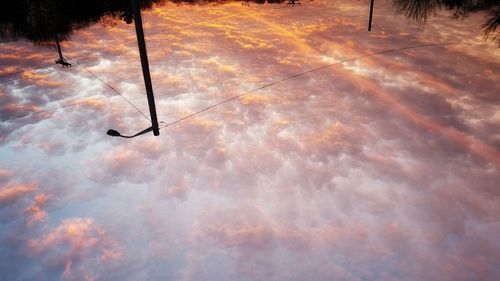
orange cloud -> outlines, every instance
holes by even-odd
[[[0,169],[0,180],[5,180],[9,178],[13,175],[13,172],[9,170],[4,169]]]
[[[2,106],[2,111],[9,116],[14,117],[16,117],[25,114],[41,111],[43,109],[39,106],[35,105],[28,105],[16,103],[9,103]]]
[[[0,206],[6,206],[12,204],[19,199],[25,195],[33,192],[37,189],[35,184],[12,184],[14,185],[9,185],[5,186],[0,189]]]
[[[28,225],[32,225],[37,222],[42,221],[47,218],[48,214],[47,213],[43,208],[46,204],[47,203],[49,198],[47,195],[43,194],[37,194],[34,198],[32,203],[29,207],[25,209],[25,211],[29,216],[28,221]]]
[[[93,260],[97,262],[108,262],[119,259],[122,255],[118,247],[117,242],[107,236],[106,230],[95,223],[93,219],[89,218],[73,218],[63,220],[60,225],[46,233],[41,238],[29,239],[27,245],[32,256],[40,256],[44,259],[55,261],[64,268],[63,276],[87,276],[89,272],[81,272],[85,267],[85,263],[89,260]]]

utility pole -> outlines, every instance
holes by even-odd
[[[71,64],[65,61],[63,56],[60,44],[59,39],[56,37],[55,41],[57,50],[59,55],[59,59],[55,61],[56,64],[60,64],[64,67],[68,67],[67,68],[71,67]]]
[[[56,42],[56,46],[59,56],[59,60],[62,61],[64,60],[63,57],[59,41],[57,38],[55,41]]]
[[[139,50],[142,68],[146,90],[151,119],[152,125],[153,135],[158,136],[159,134],[159,129],[156,110],[151,79],[148,60],[145,42],[140,8],[137,4],[136,0],[130,0],[133,12],[134,20]]]
[[[369,23],[368,27],[368,31],[371,31],[372,21],[373,14],[374,4],[374,0],[371,0],[370,7]]]

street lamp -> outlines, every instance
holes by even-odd
[[[131,138],[143,134],[147,132],[152,131],[155,136],[159,136],[159,129],[156,110],[151,79],[148,60],[145,42],[140,9],[135,0],[130,0],[131,5],[133,13],[137,39],[140,56],[143,75],[144,79],[151,119],[152,125],[151,127],[140,132],[132,136],[125,136],[121,135],[118,131],[112,129],[108,130],[107,134],[111,136],[117,136],[127,138]]]
[[[144,78],[147,95],[148,103],[150,111],[152,125],[152,129],[155,136],[159,136],[159,129],[156,111],[154,98],[152,84],[150,74],[147,54],[142,23],[141,13],[140,9],[135,0],[131,0],[131,4],[133,12],[134,17],[134,21],[139,49],[142,69]]]
[[[107,132],[107,135],[115,137],[130,138],[131,138],[144,134],[148,132],[153,131],[154,128],[152,126],[134,135],[129,136],[123,135],[122,135],[117,131],[113,129],[109,129]]]

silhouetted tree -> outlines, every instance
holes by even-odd
[[[500,1],[496,0],[393,0],[393,4],[397,12],[404,14],[409,18],[417,21],[423,24],[429,16],[435,15],[438,10],[443,9],[452,12],[455,18],[463,18],[468,16],[472,13],[483,12],[487,13],[487,20],[483,25],[483,29],[485,38],[491,38],[496,41],[500,46],[500,41],[499,32],[496,31],[500,23]]]
[[[48,42],[53,42],[57,39],[61,42],[68,39],[74,30],[86,27],[98,21],[105,16],[109,16],[122,19],[127,23],[131,23],[133,19],[130,4],[130,0],[88,0],[84,1],[78,0],[25,0],[23,1],[7,1],[3,3],[0,12],[0,36],[4,41],[19,38],[24,38],[34,42],[44,44]],[[156,4],[166,3],[164,2],[199,4],[238,2],[233,0],[137,0],[139,6],[143,9],[149,8]],[[244,2],[265,3],[280,3],[286,0],[247,0]]]
[[[84,28],[92,24],[97,22],[104,17],[108,16],[121,19],[128,23],[132,23],[133,19],[133,15],[130,4],[130,0],[88,0],[84,1],[78,0],[26,0],[22,1],[8,1],[2,5],[0,12],[0,37],[2,41],[16,40],[18,38],[24,38],[30,40],[36,45],[50,47],[56,47],[60,58],[55,62],[65,66],[72,66],[64,60],[61,48],[60,43],[68,39],[74,30]],[[195,4],[202,5],[202,4],[236,2],[233,0],[136,0],[141,9],[151,8],[155,4],[161,4],[166,2]],[[245,0],[245,2],[266,3],[280,3],[286,0]]]
[[[2,7],[0,14],[0,36],[5,39],[25,38],[35,43],[43,44],[57,40],[61,42],[68,39],[74,30],[86,27],[107,15],[123,19],[128,23],[132,22],[132,15],[128,0],[88,0],[84,1],[76,0],[25,0],[23,1],[7,1]],[[151,7],[155,3],[164,2],[161,0],[138,0],[140,7],[145,8]]]

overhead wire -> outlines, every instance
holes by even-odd
[[[233,96],[221,101],[204,108],[193,113],[189,114],[174,121],[166,124],[160,127],[160,129],[166,128],[179,123],[209,110],[224,104],[238,99],[246,95],[275,85],[295,78],[328,68],[333,66],[342,64],[358,60],[365,58],[388,53],[411,49],[421,48],[428,47],[444,45],[457,45],[462,43],[436,43],[432,44],[417,45],[398,48],[381,51],[360,56],[340,61],[322,66],[299,73],[283,78],[248,91],[238,95]]]
[[[80,101],[69,103],[65,105],[48,109],[43,110],[35,111],[21,115],[8,118],[0,121],[1,123],[11,121],[22,118],[47,112],[54,111],[65,108],[79,105],[87,103],[92,102],[92,100],[85,99]],[[149,121],[151,121],[149,117],[122,94],[115,88],[101,78],[93,72],[79,63],[75,62],[69,57],[67,56],[74,64],[76,64],[97,79],[121,97],[136,110]]]
[[[83,69],[97,79],[104,84],[114,92],[124,99],[125,101],[135,109],[143,116],[149,121],[151,121],[151,119],[142,111],[128,99],[115,88],[101,78],[89,69],[77,62],[76,62],[69,57],[67,56],[73,63],[77,65]]]
[[[57,111],[57,110],[66,108],[92,102],[93,100],[85,99],[80,101],[69,103],[65,105],[48,109],[43,110],[35,111],[21,115],[8,118],[0,121],[1,123],[15,120],[30,116],[52,111]],[[122,94],[113,87],[98,76],[94,73],[81,65],[78,65],[81,67],[116,93],[135,109],[143,116],[149,121],[151,121],[149,117]]]

